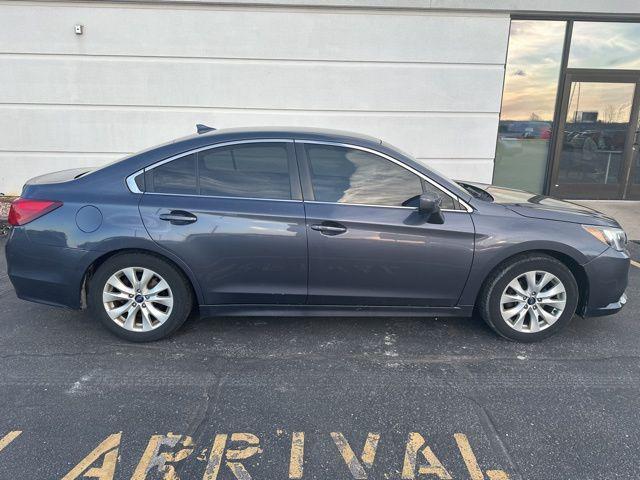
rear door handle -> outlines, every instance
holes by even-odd
[[[196,222],[197,221],[197,217],[189,212],[177,210],[173,210],[169,213],[160,214],[159,218],[164,221],[167,221],[174,225],[184,225]]]
[[[343,225],[336,222],[332,222],[326,221],[319,224],[314,224],[309,227],[313,230],[318,231],[325,235],[338,235],[346,232],[347,228]]]

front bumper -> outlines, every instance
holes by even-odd
[[[627,297],[625,293],[628,283],[628,277],[630,265],[630,258],[627,252],[618,252],[610,247],[600,255],[583,266],[589,286],[588,291],[588,297],[584,303],[582,315],[586,317],[602,316],[614,314],[621,310],[627,302]]]
[[[626,305],[627,301],[627,297],[625,293],[623,293],[619,300],[611,303],[604,307],[595,308],[591,308],[587,307],[583,315],[585,317],[596,317],[610,315],[614,314],[618,312]]]

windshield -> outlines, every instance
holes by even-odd
[[[488,191],[481,187],[473,185],[469,183],[457,181],[455,183],[475,198],[484,201],[489,202],[493,202],[494,198]]]

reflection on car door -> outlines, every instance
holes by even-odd
[[[402,205],[433,186],[402,166],[371,152],[356,148],[308,142],[297,142],[296,149],[300,163],[307,221],[309,252],[309,303],[331,305],[403,305],[440,307],[456,305],[473,261],[474,229],[469,213],[459,208],[452,198],[443,193],[443,207],[453,210],[444,212],[444,224],[429,223],[415,208]]]
[[[252,142],[211,148],[187,155],[145,171],[145,192],[139,205],[144,224],[154,240],[186,262],[194,272],[204,294],[206,303],[211,305],[230,304],[304,304],[307,292],[307,247],[304,212],[292,141]]]

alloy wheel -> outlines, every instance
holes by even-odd
[[[505,287],[500,300],[500,310],[503,320],[513,329],[522,333],[535,333],[547,329],[560,318],[565,309],[567,297],[565,287],[558,277],[548,272],[536,270],[526,272],[517,276]]]
[[[111,319],[119,326],[129,331],[144,332],[154,330],[163,324],[170,316],[174,303],[174,298],[169,284],[156,272],[147,268],[139,267],[129,267],[120,270],[113,274],[105,283],[102,297],[104,308]]]

